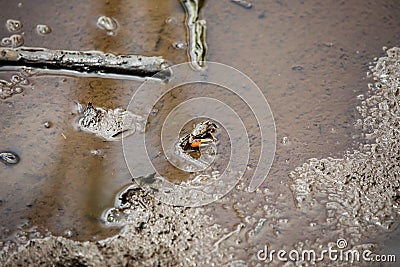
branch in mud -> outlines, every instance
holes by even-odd
[[[97,73],[101,74],[103,73],[127,75],[145,77],[149,77],[168,67],[166,60],[161,57],[155,56],[151,57],[139,55],[116,55],[99,51],[81,51],[53,50],[44,48],[22,47],[17,48],[0,48],[0,66],[22,66],[40,68],[51,69],[70,70],[82,72]]]
[[[203,0],[180,0],[186,12],[186,24],[188,31],[188,40],[189,38],[188,52],[190,59],[191,66],[196,70],[200,70],[205,67],[206,55],[207,51],[206,36],[206,21],[199,19],[199,15]]]

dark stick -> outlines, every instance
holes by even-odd
[[[53,50],[42,48],[22,47],[16,48],[0,48],[0,66],[22,66],[49,69],[63,69],[84,72],[106,73],[128,75],[146,77],[151,76],[168,67],[166,60],[161,57],[152,57],[137,55],[116,55],[108,53],[104,53],[99,51],[79,51],[57,50]]]

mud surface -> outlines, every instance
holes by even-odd
[[[265,183],[254,193],[245,192],[248,184],[246,179],[224,198],[205,207],[191,209],[166,206],[156,201],[146,192],[132,186],[132,179],[124,161],[120,142],[106,142],[94,135],[73,128],[76,115],[72,113],[74,102],[89,103],[108,111],[127,106],[140,81],[49,74],[44,72],[33,72],[26,76],[18,70],[0,72],[0,78],[10,84],[15,74],[30,81],[16,87],[4,82],[0,96],[0,151],[14,151],[20,158],[20,163],[10,166],[0,163],[0,262],[7,266],[32,264],[91,265],[193,265],[263,266],[264,262],[257,259],[257,252],[266,245],[273,249],[304,249],[334,246],[339,237],[347,240],[349,248],[370,249],[377,253],[398,253],[399,187],[398,145],[399,123],[399,61],[397,48],[385,56],[381,46],[399,46],[400,28],[398,21],[400,10],[396,1],[365,1],[362,5],[357,1],[253,1],[250,10],[229,1],[205,1],[201,16],[207,23],[207,59],[233,66],[248,75],[261,88],[269,103],[275,118],[278,142],[274,164]],[[187,44],[184,11],[179,1],[120,1],[105,2],[59,1],[51,4],[47,1],[1,1],[0,36],[15,41],[7,46],[19,46],[21,42],[27,46],[71,50],[97,50],[118,54],[138,54],[162,57],[173,63],[185,62]],[[188,94],[166,95],[160,108],[160,113],[170,110]],[[234,97],[217,87],[209,89],[211,93],[236,103]],[[37,32],[38,25],[47,25],[52,30],[43,35]],[[182,182],[188,178],[177,176],[173,181]],[[21,22],[11,29],[10,20]],[[237,109],[245,108],[237,100]],[[276,261],[270,265],[281,266],[281,262]],[[250,161],[249,173],[255,168]],[[347,265],[331,261],[331,265]],[[247,118],[247,125],[251,125],[252,118]]]

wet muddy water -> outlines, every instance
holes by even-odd
[[[235,229],[238,223],[253,223],[272,212],[280,229],[277,236],[271,230],[241,246],[260,250],[267,239],[278,246],[292,244],[305,238],[314,239],[321,233],[309,227],[311,222],[326,220],[323,210],[315,210],[310,214],[304,214],[295,207],[291,191],[288,173],[310,158],[341,157],[345,152],[356,150],[364,138],[354,124],[359,117],[355,107],[361,103],[357,96],[366,93],[368,80],[366,73],[372,58],[383,55],[382,46],[398,46],[400,38],[400,7],[396,1],[254,1],[250,10],[226,1],[205,1],[201,17],[207,21],[208,60],[227,64],[245,73],[258,85],[267,99],[275,119],[277,139],[275,159],[267,179],[260,188],[269,194],[229,194],[222,200],[211,205],[212,214],[218,223],[230,229]],[[31,84],[24,86],[24,92],[0,101],[0,151],[14,151],[22,158],[19,164],[12,166],[0,165],[0,240],[16,239],[14,234],[20,230],[40,236],[49,232],[79,240],[100,239],[114,234],[119,230],[105,227],[99,222],[102,212],[113,205],[115,194],[132,180],[125,163],[120,142],[106,142],[95,136],[74,130],[73,102],[87,103],[106,108],[126,107],[142,81],[39,73],[27,78]],[[12,35],[5,27],[7,19],[19,19],[23,25],[21,31],[25,46],[72,50],[98,50],[120,54],[160,55],[173,63],[187,62],[186,50],[173,47],[176,42],[186,42],[183,8],[178,1],[123,1],[64,1],[1,1],[0,22],[0,37]],[[96,26],[98,18],[104,15],[117,20],[117,29],[111,33]],[[166,95],[161,107],[163,111],[172,109],[180,97]],[[52,29],[49,34],[37,34],[37,25],[47,25]],[[19,71],[0,71],[0,79],[8,80]],[[254,250],[238,252],[239,258],[246,259]],[[222,98],[230,94],[222,92],[214,93]],[[188,178],[174,176],[173,182]],[[45,122],[51,122],[51,128],[45,128]],[[23,242],[26,237],[19,234],[19,241]],[[222,90],[217,87],[208,90]]]

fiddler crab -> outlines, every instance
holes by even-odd
[[[213,134],[218,127],[216,124],[208,120],[207,120],[194,125],[194,128],[192,132],[186,135],[181,139],[179,144],[182,149],[187,152],[200,152],[200,147],[208,145],[211,143],[217,141]]]

